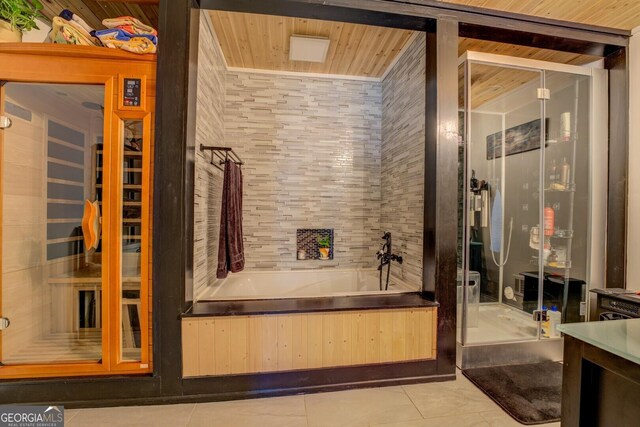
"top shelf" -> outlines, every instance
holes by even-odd
[[[157,62],[157,55],[153,54],[149,54],[141,55],[132,53],[119,49],[113,49],[102,47],[74,45],[47,43],[0,43],[0,54],[38,55],[43,56],[69,57],[114,60],[123,60],[149,62]]]

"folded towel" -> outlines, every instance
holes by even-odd
[[[122,16],[117,18],[105,19],[101,22],[108,28],[118,28],[123,29],[128,32],[134,34],[145,34],[157,36],[157,32],[154,28],[143,23],[137,19],[130,16]]]
[[[105,30],[100,30],[95,32],[96,35],[105,46],[111,48],[119,48],[133,53],[144,54],[151,54],[156,53],[156,44],[157,40],[156,36],[148,35],[133,35],[122,30],[118,29],[109,29]]]
[[[503,215],[502,198],[499,190],[496,190],[493,203],[491,215],[491,232],[490,236],[491,242],[490,249],[495,252],[500,252],[501,250],[503,230],[502,231],[503,223],[502,225]]]
[[[52,21],[52,29],[49,37],[53,43],[82,45],[89,46],[99,46],[100,44],[98,40],[93,37],[77,23],[74,21],[68,21],[60,17],[54,17]]]
[[[149,40],[155,45],[157,45],[158,40],[157,36],[149,34],[135,34],[119,28],[114,28],[112,29],[99,30],[94,32],[96,36],[102,40],[103,37],[122,41],[128,41],[135,37],[140,37],[145,38]]]
[[[89,26],[82,18],[68,9],[65,9],[60,12],[59,16],[63,18],[68,21],[72,21],[81,26],[88,34],[95,30]]]

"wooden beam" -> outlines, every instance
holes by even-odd
[[[432,295],[439,304],[437,327],[437,373],[443,375],[455,373],[456,345],[456,300],[458,207],[457,192],[451,190],[458,187],[458,68],[457,62],[458,25],[456,21],[438,20],[436,33],[427,33],[426,62],[426,111],[424,199],[423,268],[423,291]]]
[[[626,240],[628,171],[629,133],[628,59],[627,48],[621,50],[605,58],[605,66],[609,71],[609,159],[608,170],[609,174],[608,187],[606,262],[606,287],[619,288],[626,288]]]

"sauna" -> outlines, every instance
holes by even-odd
[[[2,328],[0,378],[39,377],[151,372],[150,254],[152,157],[153,153],[153,117],[155,105],[155,56],[137,56],[119,51],[81,46],[0,44],[0,114],[3,119],[0,141],[3,148],[0,159],[1,193],[1,306]]]

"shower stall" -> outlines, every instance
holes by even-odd
[[[577,66],[468,51],[459,60],[459,124],[460,128],[459,169],[458,322],[458,366],[462,368],[562,359],[562,339],[555,327],[560,323],[587,321],[589,316],[589,288],[603,287],[607,172],[607,75],[599,66]]]

